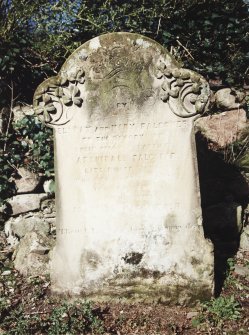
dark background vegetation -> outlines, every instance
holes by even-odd
[[[242,87],[248,83],[249,37],[249,6],[246,1],[238,0],[161,0],[157,1],[147,0],[132,0],[128,1],[120,0],[17,0],[0,0],[0,107],[10,103],[11,91],[9,87],[13,88],[15,101],[22,101],[31,103],[34,90],[46,77],[56,74],[65,60],[75,48],[95,36],[108,32],[123,31],[140,33],[157,41],[163,45],[178,59],[182,60],[185,67],[193,69],[202,74],[208,79],[215,79],[222,80],[222,85]]]
[[[211,84],[215,84],[215,90],[221,87],[230,87],[242,89],[249,86],[249,2],[241,0],[140,0],[74,0],[0,0],[0,117],[5,123],[5,127],[0,136],[0,198],[0,202],[16,193],[11,178],[18,175],[18,167],[23,166],[37,173],[47,176],[53,173],[53,156],[52,131],[41,124],[36,116],[27,116],[19,123],[12,125],[13,107],[19,104],[31,104],[35,89],[46,78],[57,74],[66,58],[81,44],[98,35],[110,32],[122,31],[139,33],[148,36],[166,47],[176,59],[182,62],[184,66],[202,74]]]
[[[167,48],[176,59],[182,62],[184,66],[200,73],[208,80],[215,90],[221,87],[229,87],[243,90],[249,87],[249,1],[237,0],[126,0],[0,0],[0,120],[5,118],[7,126],[0,135],[0,205],[16,192],[13,179],[18,176],[18,169],[22,166],[49,179],[53,173],[53,156],[52,131],[40,123],[34,115],[26,116],[20,121],[12,124],[13,107],[19,104],[32,104],[32,97],[37,86],[46,78],[57,74],[66,58],[81,44],[98,35],[110,32],[122,31],[139,33],[155,40]],[[77,302],[73,304],[54,300],[49,294],[49,279],[44,277],[32,277],[27,281],[14,269],[11,260],[12,253],[0,238],[0,248],[3,256],[0,260],[0,269],[6,273],[0,276],[0,329],[6,334],[81,334],[153,334],[236,334],[247,335],[249,327],[248,278],[235,272],[235,266],[249,267],[248,253],[234,259],[226,259],[233,256],[237,250],[239,235],[231,228],[229,232],[227,223],[212,235],[213,231],[209,231],[207,215],[204,208],[204,229],[215,245],[216,273],[223,285],[220,297],[201,304],[193,313],[190,308],[176,307],[136,305],[127,306],[119,305],[103,305],[93,306],[86,302]],[[215,194],[213,186],[217,173],[223,177],[223,184],[229,189],[228,170],[240,175],[240,171],[233,166],[235,158],[225,163],[217,153],[208,153],[205,142],[203,147],[199,147],[199,158],[203,208],[210,194],[202,190],[205,181],[211,180],[211,195]],[[230,152],[242,154],[248,150],[248,133],[246,139],[235,145]],[[229,245],[229,252],[220,245]],[[236,251],[230,248],[234,241]]]

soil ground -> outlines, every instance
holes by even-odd
[[[199,303],[194,307],[171,306],[140,304],[136,303],[127,305],[123,303],[98,304],[84,301],[78,301],[71,303],[52,297],[50,290],[50,282],[48,277],[34,277],[24,278],[14,268],[11,259],[11,251],[1,243],[0,266],[0,334],[10,335],[15,334],[21,335],[30,334],[47,334],[52,335],[75,334],[136,335],[150,335],[187,334],[236,335],[249,334],[249,253],[238,252],[236,257],[230,261],[230,269],[227,274],[221,294],[218,298],[214,299],[209,302]]]

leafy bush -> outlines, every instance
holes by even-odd
[[[183,61],[185,66],[200,72],[208,78],[218,76],[229,85],[242,85],[246,77],[247,65],[249,57],[248,49],[249,41],[248,30],[249,26],[248,17],[248,6],[244,1],[208,0],[191,0],[185,1],[177,0],[167,1],[163,0],[155,2],[150,0],[139,2],[135,0],[128,1],[113,0],[109,1],[98,0],[93,2],[89,1],[82,2],[75,25],[79,31],[77,38],[84,41],[94,36],[112,31],[126,31],[144,34],[161,43],[177,57]]]
[[[0,179],[0,204],[5,199],[9,197],[15,193],[14,184],[11,177],[18,175],[18,168],[23,166],[31,171],[47,176],[50,176],[54,171],[52,130],[46,127],[39,121],[37,117],[31,116],[25,116],[23,119],[15,123],[8,133],[0,135],[0,168],[2,172]]]
[[[103,333],[103,325],[102,321],[98,316],[96,312],[92,307],[90,302],[84,301],[77,301],[74,303],[63,303],[59,306],[55,306],[52,311],[39,314],[26,313],[21,304],[17,307],[13,309],[8,309],[8,312],[0,317],[1,327],[7,331],[3,334],[10,335],[37,334],[41,334],[41,333],[50,335],[67,334],[75,335],[82,334],[89,334],[89,332],[99,335]]]
[[[80,302],[80,301],[73,304],[64,303],[62,306],[58,307],[53,310],[49,319],[50,326],[48,332],[49,335],[65,334],[68,332],[71,334],[78,334],[84,331],[94,331],[98,334],[103,333],[102,324],[101,320],[95,315],[89,302]]]
[[[13,104],[13,100],[31,103],[33,94],[38,84],[47,77],[56,74],[66,57],[77,47],[91,38],[103,33],[121,31],[141,33],[157,41],[166,47],[177,59],[182,60],[185,66],[201,73],[208,79],[219,77],[226,85],[241,86],[248,81],[249,37],[248,31],[249,25],[249,17],[248,4],[242,0],[190,0],[186,1],[174,0],[162,0],[155,2],[151,0],[138,1],[134,0],[129,1],[119,0],[72,1],[68,0],[41,0],[37,1],[29,0],[2,0],[0,4],[0,107]],[[37,119],[31,116],[24,119],[6,136],[0,136],[0,167],[3,172],[0,177],[0,203],[15,192],[14,185],[10,177],[18,172],[18,167],[24,166],[36,172],[48,175],[53,172],[53,156],[50,130],[42,126]],[[229,152],[229,158],[239,165],[249,169],[248,146],[243,142],[234,145]]]
[[[36,86],[45,78],[57,72],[65,58],[78,46],[93,37],[108,32],[123,31],[140,33],[149,37],[164,45],[176,58],[181,59],[186,67],[196,70],[208,78],[221,78],[226,85],[241,86],[248,80],[249,38],[248,30],[249,26],[249,19],[248,3],[242,0],[189,0],[185,1],[177,0],[162,0],[158,1],[146,0],[141,1],[107,0],[84,1],[80,0],[73,1],[65,0],[43,0],[39,1],[27,0],[2,0],[0,4],[0,89],[2,93],[0,100],[0,108],[10,101],[8,86],[14,86],[15,96],[19,95],[19,100],[30,103]]]
[[[211,326],[217,327],[222,325],[225,320],[238,320],[241,316],[241,307],[239,303],[235,299],[233,295],[226,297],[221,296],[217,298],[213,298],[209,301],[205,302],[201,304],[202,311],[199,316],[192,320],[193,325],[196,326],[208,321]]]
[[[30,170],[44,174],[49,177],[53,170],[53,161],[52,130],[46,127],[39,121],[37,117],[31,116],[25,116],[22,120],[18,122],[14,125],[14,129],[15,133],[13,135],[16,141],[12,141],[12,143],[9,147],[13,153],[22,151],[25,157],[24,161],[25,164]]]
[[[9,104],[11,97],[9,87],[13,88],[15,95],[22,102],[27,101],[31,103],[34,91],[40,82],[44,80],[44,77],[50,76],[56,73],[58,68],[67,56],[75,48],[71,32],[71,17],[75,6],[74,2],[61,0],[2,0],[0,3],[0,107]]]

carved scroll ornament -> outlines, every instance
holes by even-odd
[[[180,117],[191,117],[196,115],[201,114],[206,111],[208,104],[210,93],[209,86],[205,79],[193,71],[182,68],[172,67],[174,68],[168,67],[162,62],[158,66],[156,77],[162,80],[161,91],[161,97],[162,101],[167,102],[173,113]],[[177,109],[175,103],[177,99],[178,104]]]
[[[81,68],[76,67],[68,71],[62,71],[58,76],[52,77],[44,81],[37,89],[34,96],[34,109],[40,120],[49,126],[58,126],[63,125],[69,122],[73,116],[74,109],[69,108],[74,105],[80,108],[83,102],[83,85],[85,81],[85,71]],[[161,61],[157,68],[156,77],[161,81],[161,90],[160,94],[162,101],[167,103],[174,114],[180,117],[191,117],[204,112],[207,108],[209,99],[210,91],[208,84],[203,77],[190,70],[176,67],[168,67]]]
[[[82,93],[82,85],[85,81],[85,74],[83,70],[84,69],[76,68],[69,73],[62,73],[57,76],[49,78],[42,83],[37,89],[35,93],[33,103],[35,112],[43,122],[49,126],[56,126],[63,125],[69,122],[72,116],[68,111],[67,107],[74,105],[79,107],[83,104]]]

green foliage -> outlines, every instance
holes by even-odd
[[[140,33],[149,36],[165,46],[178,58],[182,59],[186,67],[194,69],[208,77],[220,76],[228,84],[241,84],[245,79],[245,74],[249,57],[249,39],[248,32],[249,24],[248,19],[249,15],[247,5],[242,1],[210,0],[166,1],[162,0],[155,3],[149,0],[139,2],[135,0],[129,1],[112,0],[106,1],[98,0],[93,3],[89,1],[82,2],[76,23],[81,40],[85,35],[88,39],[101,33],[106,33],[112,31],[126,31]]]
[[[46,127],[39,121],[37,117],[31,116],[25,116],[21,121],[17,122],[14,126],[14,131],[12,144],[8,147],[12,150],[12,155],[16,152],[22,152],[26,159],[26,166],[31,170],[35,172],[43,173],[48,177],[53,171],[53,161],[52,130]]]
[[[10,100],[10,95],[9,86],[14,87],[15,96],[19,96],[20,101],[27,101],[31,102],[33,94],[35,88],[46,76],[50,76],[57,72],[58,67],[69,53],[75,48],[72,40],[71,27],[71,17],[74,12],[75,2],[59,0],[4,0],[0,2],[0,103],[0,107],[9,104]]]
[[[13,82],[15,96],[19,95],[19,99],[30,103],[35,87],[45,78],[57,72],[65,58],[78,46],[93,37],[108,32],[123,31],[140,33],[154,39],[165,46],[177,58],[182,60],[185,66],[200,72],[208,78],[220,77],[227,86],[242,85],[248,80],[249,38],[249,19],[248,5],[242,0],[189,0],[185,1],[177,0],[162,0],[158,1],[146,0],[141,1],[133,0],[129,1],[119,0],[71,1],[67,0],[10,0],[3,0],[0,4],[0,72],[1,80],[0,89],[2,93],[0,100],[0,106],[6,105],[10,100],[8,88]]]
[[[225,321],[230,320],[237,320],[241,318],[241,313],[242,309],[240,304],[235,298],[233,294],[229,296],[221,296],[217,298],[213,298],[209,301],[201,303],[200,307],[200,311],[196,318],[192,318],[192,325],[195,327],[202,328],[206,329],[212,327],[222,328]],[[238,281],[233,275],[233,271],[235,267],[236,260],[233,258],[229,258],[227,261],[228,270],[227,268],[227,277],[225,283],[224,288],[229,290],[233,289],[239,291],[249,290],[243,283]]]
[[[71,334],[78,334],[84,331],[94,331],[99,334],[103,333],[102,324],[101,320],[94,314],[90,302],[78,302],[72,304],[65,303],[58,307],[53,310],[49,320],[50,320],[50,326],[48,332],[49,335],[66,334],[67,332]]]
[[[217,298],[213,298],[209,301],[205,302],[201,304],[201,313],[195,318],[192,321],[193,326],[198,326],[207,321],[211,326],[218,327],[222,325],[225,320],[238,320],[241,316],[241,307],[239,303],[235,299],[233,295],[226,297],[221,296]]]
[[[10,309],[11,305],[10,300],[9,300],[5,297],[1,297],[0,300],[0,318],[3,318],[6,312]]]
[[[32,321],[33,317],[29,320],[26,319],[24,315],[22,307],[20,307],[12,311],[7,317],[6,315],[5,322],[7,323],[11,323],[12,327],[9,329],[7,333],[4,333],[7,335],[28,334],[29,330],[29,322]]]
[[[233,274],[233,272],[235,268],[235,259],[233,258],[229,258],[227,261],[226,280],[225,278],[224,284],[224,288],[232,287],[234,288],[241,289],[245,288],[241,284]]]
[[[66,0],[2,0],[0,4],[0,106],[13,105],[14,99],[31,103],[34,91],[38,84],[47,77],[56,74],[67,56],[77,47],[91,38],[104,33],[122,31],[141,33],[157,41],[166,47],[177,59],[182,60],[185,66],[201,73],[208,79],[218,77],[222,79],[225,84],[231,86],[242,85],[248,80],[249,38],[249,16],[248,5],[242,0],[190,0],[184,1],[176,0],[144,1],[104,0],[87,1],[79,0],[74,1]],[[0,202],[16,192],[10,177],[17,173],[18,167],[24,166],[36,172],[48,175],[53,172],[51,137],[51,131],[42,126],[35,117],[23,119],[7,136],[0,136],[0,167],[3,172],[0,177]],[[235,163],[249,172],[248,141],[248,135],[244,140],[233,144],[228,153],[227,161]]]
[[[31,116],[26,116],[20,121],[15,123],[7,135],[5,134],[0,135],[0,168],[2,172],[0,178],[0,204],[5,199],[13,195],[15,191],[14,184],[11,177],[18,175],[18,168],[23,166],[31,171],[47,176],[50,176],[53,171],[53,149],[52,130],[46,127],[39,121],[37,117]]]
[[[227,260],[228,270],[228,274],[232,272],[230,271],[233,271],[235,267],[235,259],[233,258],[228,258]]]
[[[103,325],[101,320],[88,301],[78,301],[74,303],[63,303],[59,306],[54,307],[52,312],[42,313],[43,316],[25,312],[21,304],[17,307],[11,310],[9,305],[5,301],[3,311],[6,313],[1,316],[1,327],[7,331],[3,334],[12,335],[34,334],[41,333],[50,335],[69,334],[73,335],[84,334],[89,334],[89,332],[99,335],[103,333]],[[0,308],[2,307],[0,303]]]
[[[213,299],[205,304],[204,307],[210,314],[210,315],[216,325],[220,320],[236,320],[240,318],[240,314],[241,308],[239,303],[235,300],[234,296],[229,296],[231,297],[220,297],[216,299]]]

